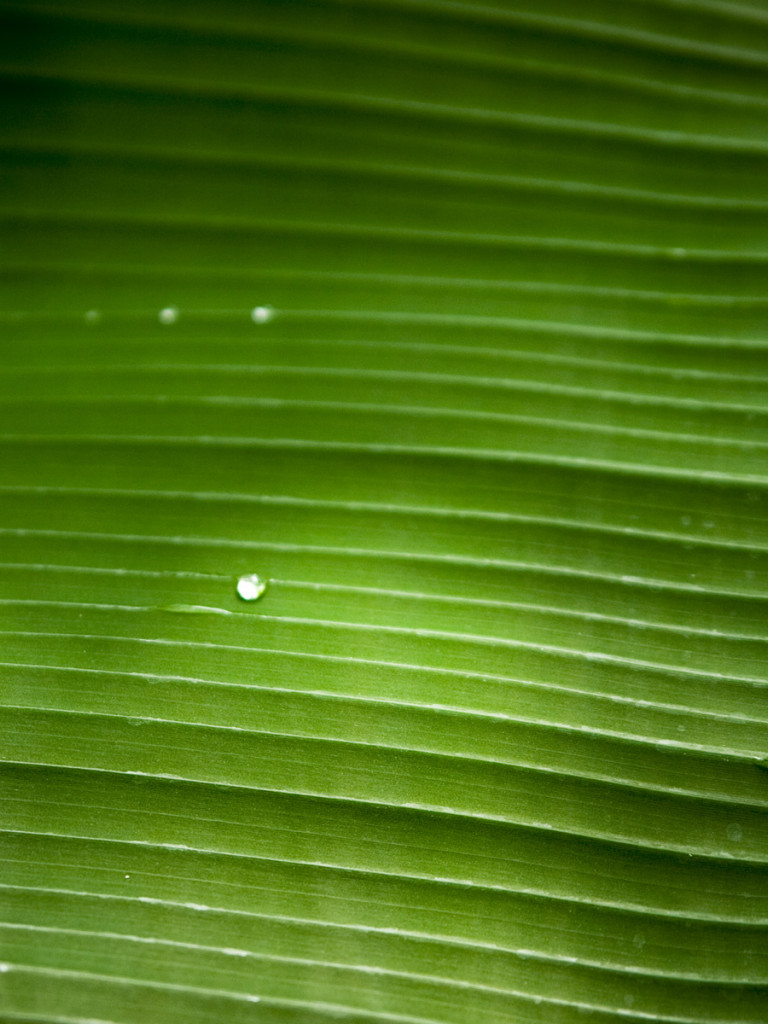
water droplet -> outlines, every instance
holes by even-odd
[[[272,319],[274,315],[274,309],[269,306],[255,306],[251,312],[251,318],[254,323],[259,324],[265,323]]]
[[[742,827],[736,823],[732,823],[727,826],[726,832],[728,839],[735,843],[741,842],[743,835]]]
[[[88,311],[84,314],[84,318],[87,323],[92,324],[97,323],[101,318],[101,313],[97,310],[93,309]]]
[[[680,520],[682,525],[687,527],[691,525],[692,521],[691,517],[686,515],[682,515]]]
[[[130,874],[125,874],[125,879],[130,879]]]
[[[255,574],[249,574],[240,577],[237,582],[236,586],[237,594],[242,600],[250,602],[258,600],[264,593],[267,587],[267,581]]]
[[[170,306],[159,311],[158,318],[160,323],[168,325],[174,323],[178,320],[179,310],[175,307]]]
[[[0,963],[0,973],[6,973],[10,971],[12,966],[8,963]]]
[[[633,938],[633,944],[638,950],[642,950],[645,945],[645,938],[640,934],[635,934]]]

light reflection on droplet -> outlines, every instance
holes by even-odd
[[[269,306],[255,306],[251,312],[251,318],[254,323],[261,324],[268,322],[274,315],[274,309]]]
[[[178,320],[179,312],[176,307],[169,306],[159,311],[158,318],[160,323],[168,325],[174,323]]]
[[[249,574],[240,577],[237,582],[236,587],[237,594],[243,601],[252,602],[258,600],[264,593],[267,586],[267,582],[256,574]]]

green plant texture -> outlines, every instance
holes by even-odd
[[[32,0],[0,4],[2,273],[0,290],[0,1024],[643,1024],[765,1024],[768,1013],[768,5],[762,0],[131,0]]]

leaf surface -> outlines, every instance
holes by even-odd
[[[659,1020],[675,1024],[762,1024],[768,999],[767,431],[768,15],[763,4],[676,1],[495,3],[377,0],[73,2],[2,4],[2,375],[0,379],[0,828],[0,1016],[3,1021],[80,1022],[531,1024]],[[268,586],[256,602],[238,597],[237,579],[254,574]]]

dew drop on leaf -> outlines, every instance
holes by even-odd
[[[274,316],[274,310],[269,306],[255,306],[251,312],[251,318],[254,323],[260,324],[268,322]]]
[[[176,322],[180,313],[176,307],[167,307],[159,311],[158,318],[160,323],[168,325]]]
[[[238,596],[243,600],[250,602],[258,600],[265,592],[267,585],[266,581],[256,574],[249,574],[240,577],[237,582],[236,588]]]

